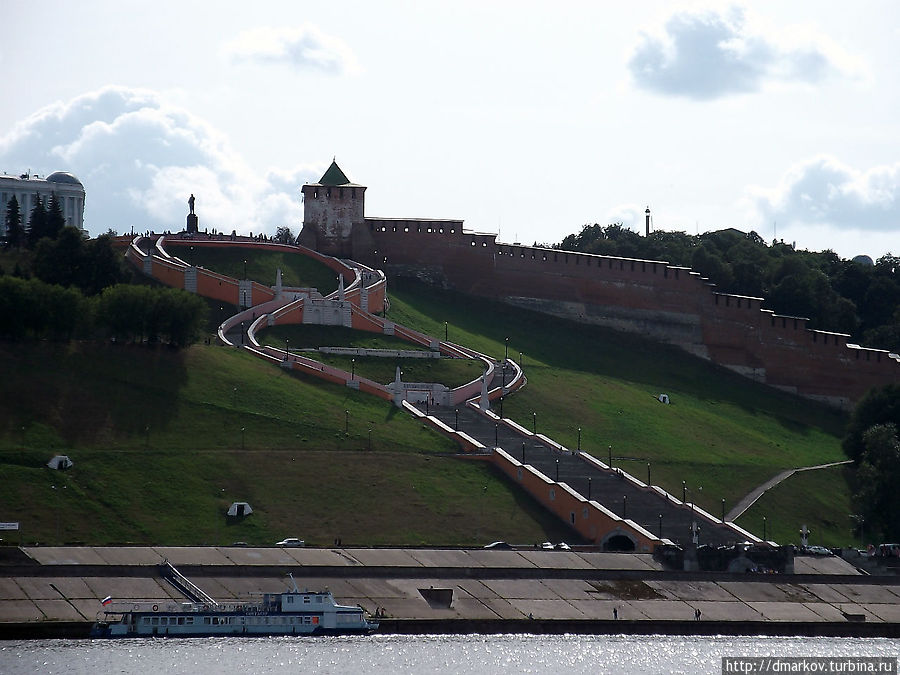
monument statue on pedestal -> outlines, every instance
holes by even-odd
[[[192,193],[188,199],[188,203],[190,211],[187,217],[186,231],[189,233],[197,233],[199,230],[198,218],[195,212],[195,198]]]

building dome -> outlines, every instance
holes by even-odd
[[[67,172],[58,171],[47,176],[45,180],[49,182],[72,184],[78,185],[82,185],[78,178],[72,174]]]
[[[854,257],[853,256],[852,261],[863,265],[870,266],[874,266],[874,262],[870,256],[866,255],[858,255]]]

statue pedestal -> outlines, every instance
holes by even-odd
[[[198,225],[198,218],[196,214],[188,214],[186,222],[186,231],[189,233],[198,233],[199,230]]]

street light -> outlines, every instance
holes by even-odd
[[[368,450],[371,451],[372,449],[372,430],[370,427],[368,430]]]
[[[577,445],[577,451],[580,452],[581,450],[581,435],[582,429],[579,427],[577,430],[578,434]]]
[[[722,521],[724,524],[726,515],[725,508],[725,498],[721,498],[721,505]]]
[[[587,498],[590,502],[591,499],[592,485],[592,478],[588,476],[588,483]]]
[[[245,427],[241,427],[241,445],[243,451],[245,448]]]
[[[651,484],[651,465],[649,461],[647,464],[647,485],[650,486]]]
[[[623,519],[627,519],[627,495],[623,495]]]
[[[349,436],[349,410],[345,410],[345,434]]]
[[[446,321],[444,322],[445,326],[445,342],[449,341],[448,340],[448,322]]]
[[[522,443],[522,456],[521,454],[522,460],[523,465],[525,461],[525,455],[526,445],[524,441]]]
[[[536,412],[533,412],[533,433],[536,434]]]
[[[663,515],[659,513],[658,520],[659,518],[659,523],[658,536],[661,540],[662,536],[663,518]]]
[[[505,337],[505,359],[509,359],[508,358],[508,357],[509,337]]]
[[[682,499],[682,503],[685,503],[686,499],[686,492],[687,490],[685,481],[682,481],[683,494]]]
[[[245,258],[243,261],[243,277],[246,281],[247,277],[247,270],[246,272],[247,266],[247,261]]]
[[[763,541],[767,541],[767,517],[763,516]]]
[[[503,405],[504,397],[501,395],[499,399],[500,407],[499,411],[501,420],[504,416],[503,411]]]
[[[559,459],[556,459],[555,462],[556,474],[555,479],[557,483],[559,480]]]
[[[612,467],[611,450],[611,445],[609,445],[608,448],[608,466],[611,470]]]
[[[289,355],[290,357],[289,350],[289,338],[285,338],[285,346],[286,344],[285,351],[285,361],[289,360]]]
[[[499,446],[498,436],[499,430],[499,424],[495,422],[495,447]]]
[[[353,381],[355,377],[355,358],[351,358],[351,381]]]
[[[459,427],[459,410],[457,407],[455,410],[455,430],[458,431]]]

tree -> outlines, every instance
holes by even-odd
[[[876,425],[893,424],[900,429],[900,384],[891,384],[883,387],[877,387],[870,390],[857,405],[852,415],[843,443],[843,447],[848,457],[858,462],[862,457],[864,449],[863,436],[868,429]]]
[[[288,227],[278,227],[275,234],[274,241],[278,243],[287,244],[295,244],[295,238],[290,228]]]
[[[45,236],[54,239],[58,236],[65,226],[65,217],[64,217],[61,204],[55,192],[52,192],[46,216],[46,221]]]
[[[42,238],[46,236],[47,222],[47,212],[40,194],[36,192],[35,197],[35,204],[30,214],[27,238],[28,246],[32,247]]]
[[[873,530],[880,530],[884,538],[892,540],[900,536],[900,520],[896,517],[900,510],[900,439],[897,432],[898,427],[893,424],[871,426],[862,436],[863,451],[856,478],[858,489],[854,496],[858,510]]]
[[[22,220],[19,203],[15,195],[7,202],[5,221],[6,239],[6,246],[18,248],[24,243],[25,235],[22,225]]]

